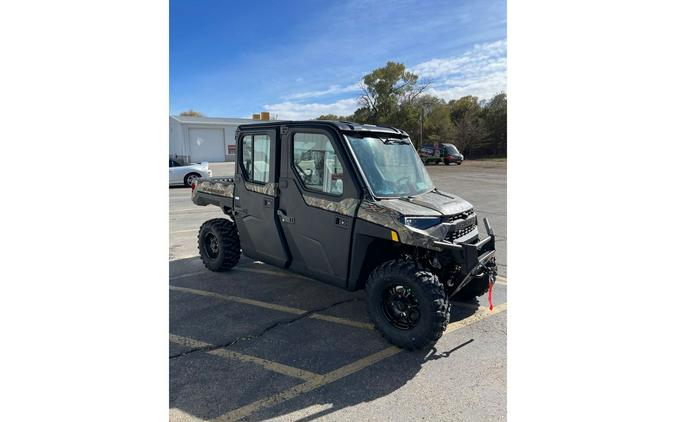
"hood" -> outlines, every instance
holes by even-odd
[[[436,190],[420,195],[409,198],[383,199],[379,201],[380,205],[389,208],[407,216],[430,216],[453,215],[472,209],[473,207],[470,203],[457,196]]]

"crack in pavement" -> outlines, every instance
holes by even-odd
[[[220,344],[215,344],[191,349],[174,355],[170,355],[169,359],[177,358],[198,352],[208,352],[217,349],[226,348],[235,344],[241,341],[246,341],[262,337],[268,332],[280,326],[288,325],[318,313],[346,303],[362,301],[364,298],[353,298],[336,302],[322,308],[310,310],[297,316],[278,321],[265,327],[261,330],[259,332],[238,337],[226,343]]]

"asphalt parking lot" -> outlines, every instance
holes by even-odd
[[[216,207],[199,207],[191,204],[189,188],[170,188],[170,419],[175,421],[214,420],[464,420],[506,420],[506,160],[467,161],[460,166],[427,166],[432,178],[440,189],[457,194],[473,204],[480,218],[488,216],[497,234],[499,277],[493,296],[494,309],[489,311],[485,296],[476,303],[453,303],[449,327],[434,349],[424,352],[407,352],[390,345],[373,328],[367,316],[363,292],[349,292],[244,258],[233,271],[213,274],[203,267],[197,255],[196,238],[199,226],[206,220],[223,216]],[[232,164],[213,164],[214,175],[226,174]]]

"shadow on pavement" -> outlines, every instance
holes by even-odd
[[[170,301],[170,333],[174,335],[214,344],[228,344],[223,349],[248,355],[320,374],[325,374],[390,347],[378,332],[314,319],[308,316],[287,314],[255,306],[184,293],[173,289]],[[222,358],[202,350],[170,359],[170,407],[201,419],[213,419],[240,407],[271,396],[305,382],[261,367],[252,363]],[[171,285],[307,310],[322,309],[321,314],[332,303],[340,304],[334,310],[340,318],[361,322],[368,322],[363,293],[347,292],[327,284],[290,274],[275,274],[276,268],[264,266],[265,273],[245,272],[248,261],[242,258],[242,270],[223,273],[212,273],[204,270],[198,257],[170,261]],[[262,420],[277,417],[318,405],[331,407],[297,420],[308,421],[357,404],[376,400],[397,390],[413,379],[426,362],[452,358],[453,353],[471,343],[472,339],[446,350],[432,349],[424,351],[403,352],[310,392],[265,408],[245,418],[249,420]],[[451,306],[450,323],[472,316],[479,308],[479,303]]]

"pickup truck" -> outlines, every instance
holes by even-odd
[[[488,221],[484,220],[488,236],[479,239],[477,217],[471,204],[455,195],[436,189],[406,132],[394,128],[335,121],[270,121],[265,123],[241,125],[236,132],[237,152],[234,175],[223,177],[197,179],[192,182],[192,201],[199,206],[213,205],[222,209],[224,217],[203,222],[198,237],[198,249],[204,265],[212,271],[225,271],[237,265],[241,254],[348,290],[366,289],[369,314],[378,330],[393,344],[409,349],[427,348],[436,342],[447,326],[451,300],[474,299],[492,288],[497,270],[495,259],[495,236]]]

